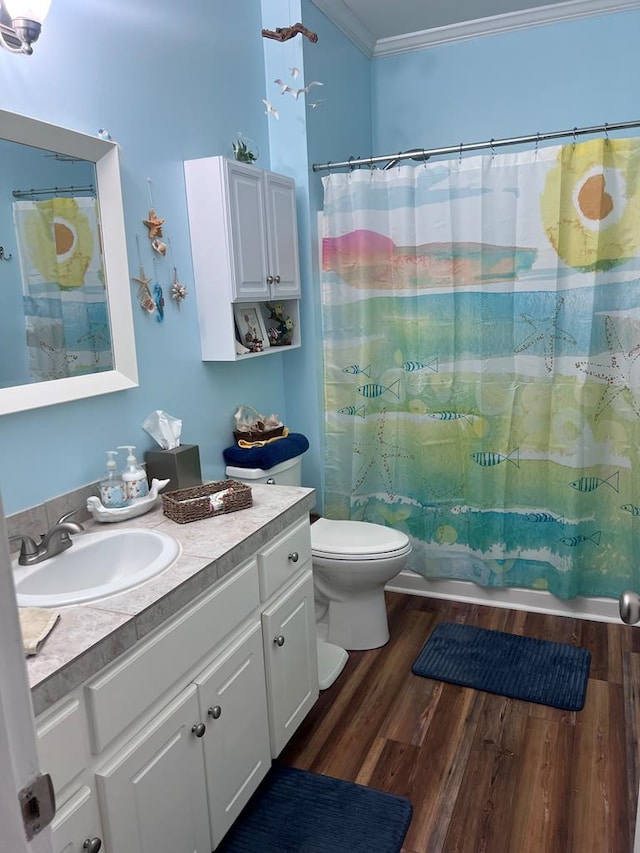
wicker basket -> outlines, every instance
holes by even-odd
[[[263,441],[283,435],[285,427],[282,425],[272,429],[254,430],[242,432],[234,431],[233,433],[236,443],[242,440],[249,442],[259,441]]]
[[[247,508],[252,505],[252,495],[250,487],[246,485],[233,480],[225,480],[203,484],[199,486],[177,490],[161,495],[164,515],[176,522],[182,524],[213,517],[219,515]],[[211,499],[212,495],[228,489],[232,491],[221,497],[219,506],[215,506]]]
[[[260,419],[261,416],[254,407],[244,405],[238,408],[253,412],[256,423],[256,428],[248,431],[233,431],[234,438],[237,444],[240,440],[250,442],[263,441],[283,435],[285,429],[284,424],[267,430]]]

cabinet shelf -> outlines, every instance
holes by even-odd
[[[202,359],[214,361],[233,361],[300,347],[299,314],[300,282],[295,191],[295,182],[290,178],[218,156],[186,161],[184,165]],[[266,303],[286,303],[288,314],[294,321],[294,336],[291,346],[265,347],[259,352],[237,353],[236,340],[243,340],[243,333],[237,330],[235,305],[258,306],[264,322],[268,315]]]

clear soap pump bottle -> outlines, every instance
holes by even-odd
[[[117,465],[114,458],[117,454],[117,450],[106,451],[108,459],[106,466],[107,472],[105,477],[100,483],[100,499],[103,506],[107,508],[116,508],[125,506],[127,502],[125,491],[125,485],[121,476],[117,471]]]
[[[143,468],[139,466],[136,458],[133,452],[136,446],[119,446],[119,449],[128,450],[127,465],[122,474],[122,480],[124,481],[125,495],[128,500],[134,500],[148,496],[149,491],[146,473]]]

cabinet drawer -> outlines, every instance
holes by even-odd
[[[52,823],[53,853],[82,853],[85,841],[101,837],[101,831],[96,798],[92,790],[84,785],[64,806],[57,811]]]
[[[72,699],[36,721],[37,750],[42,770],[51,774],[56,798],[60,801],[60,792],[84,770],[86,764],[85,747],[86,739],[84,719],[80,703],[77,699]]]
[[[302,521],[290,528],[280,537],[258,554],[258,566],[261,601],[265,601],[300,570],[311,557],[310,523],[306,516]]]
[[[168,627],[163,629],[122,660],[107,669],[104,674],[85,686],[85,692],[90,728],[92,751],[97,754],[165,692],[191,669],[200,659],[218,644],[259,606],[259,591],[256,562],[253,560],[218,584],[211,593],[189,608]]]

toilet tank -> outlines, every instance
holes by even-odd
[[[273,480],[277,485],[302,486],[301,477],[302,455],[283,461],[268,469],[256,468],[244,468],[233,466],[226,466],[225,471],[227,477],[241,482],[245,482],[249,485],[259,483],[266,483]]]

